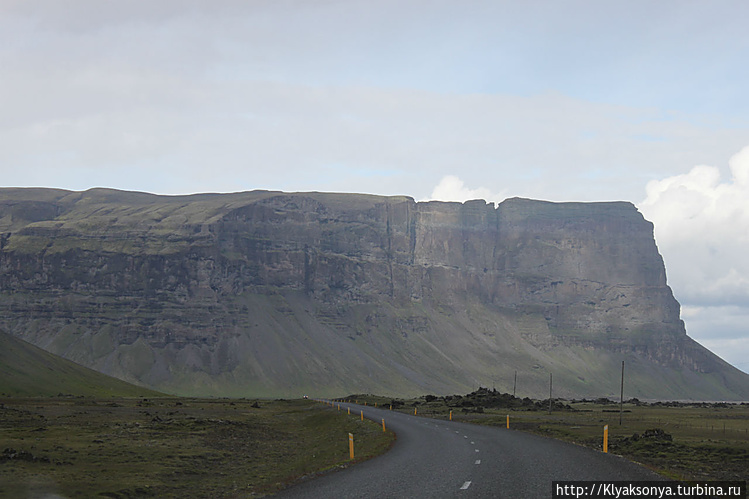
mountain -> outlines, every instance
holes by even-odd
[[[462,392],[484,385],[512,391],[516,370],[518,396],[547,397],[550,372],[554,378],[554,396],[618,396],[622,359],[625,363],[625,396],[643,398],[749,400],[749,376],[735,369],[688,337],[653,237],[653,228],[631,203],[554,203],[514,198],[495,205],[479,200],[464,203],[416,202],[411,198],[351,194],[259,192],[166,196],[102,189],[79,192],[47,189],[0,189],[0,328],[49,351],[112,376],[176,394],[236,396],[298,396],[308,392],[324,396],[356,392],[404,395]]]
[[[70,396],[121,397],[154,396],[162,395],[151,390],[130,384],[76,364],[70,361],[49,353],[22,340],[0,331],[0,396],[9,397],[41,397],[65,395]]]

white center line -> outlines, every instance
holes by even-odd
[[[475,442],[473,441],[469,442],[472,444],[475,444]]]
[[[469,488],[472,482],[470,481],[466,481],[460,488],[460,490],[465,490]]]
[[[480,449],[475,449],[475,453],[476,451],[478,454],[479,450]]]
[[[465,437],[467,440],[468,437],[464,435],[464,439]]]
[[[481,464],[481,460],[476,460],[475,463],[476,465],[480,465]]]

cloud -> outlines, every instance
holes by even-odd
[[[467,186],[490,186],[477,197],[490,197],[499,193],[558,201],[636,199],[653,169],[670,174],[686,161],[720,155],[735,145],[744,129],[715,130],[657,116],[653,111],[590,103],[554,94],[525,97],[502,95],[453,95],[413,89],[390,89],[352,86],[329,87],[262,81],[215,80],[199,75],[186,75],[154,68],[130,68],[127,63],[113,59],[106,68],[71,68],[58,72],[53,86],[35,70],[19,70],[0,84],[0,106],[6,111],[0,119],[0,163],[5,185],[44,185],[81,190],[96,185],[173,194],[204,190],[227,191],[261,188],[288,190],[323,190],[410,195],[423,200],[445,176],[458,174]],[[664,141],[654,142],[637,138],[657,128]]]
[[[725,179],[717,166],[700,165],[693,167],[688,173],[651,181],[646,186],[647,197],[639,206],[645,217],[654,223],[656,240],[666,265],[669,283],[676,297],[683,305],[683,315],[689,334],[735,365],[743,359],[749,358],[749,237],[749,147],[745,147],[727,161],[731,178]]]
[[[469,200],[482,199],[486,201],[499,203],[508,196],[501,194],[493,194],[489,189],[482,187],[474,189],[467,188],[464,183],[459,177],[452,175],[447,175],[442,178],[440,182],[436,185],[431,194],[430,200],[465,202]]]
[[[669,280],[688,303],[718,302],[722,304],[731,302],[749,304],[749,239],[749,146],[732,156],[729,162],[731,178],[723,182],[720,169],[714,166],[698,165],[687,173],[649,182],[646,187],[647,198],[639,205],[645,217],[654,223],[657,243],[666,260]]]
[[[41,185],[78,189],[99,185],[172,194],[206,190],[227,191],[263,188],[290,190],[327,190],[410,195],[423,200],[445,176],[457,174],[467,186],[485,186],[493,193],[562,201],[638,199],[645,181],[676,174],[684,165],[725,159],[743,143],[749,131],[746,120],[723,128],[719,119],[646,107],[616,105],[597,94],[593,99],[565,94],[556,82],[531,70],[549,60],[548,48],[569,39],[537,39],[523,30],[497,30],[497,21],[513,27],[517,18],[555,15],[501,7],[494,2],[473,2],[485,10],[457,9],[446,2],[409,4],[317,0],[313,2],[135,2],[125,7],[88,0],[45,2],[6,2],[0,10],[0,62],[4,72],[0,84],[0,170],[5,185]],[[527,76],[508,87],[500,85],[521,73]],[[552,76],[567,66],[561,54]],[[530,44],[529,53],[518,52],[516,42]],[[542,22],[535,27],[542,34],[550,24]],[[572,79],[569,87],[580,88],[581,80]],[[598,90],[609,86],[588,82]]]

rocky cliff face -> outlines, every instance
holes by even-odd
[[[632,367],[627,384],[629,396],[678,398],[749,399],[749,379],[687,337],[677,303],[667,285],[664,266],[654,242],[651,226],[630,203],[553,203],[512,198],[496,207],[483,201],[415,203],[411,198],[340,194],[256,192],[171,197],[98,189],[83,192],[37,189],[1,189],[0,194],[0,328],[86,366],[162,390],[191,394],[288,396],[363,391],[394,394],[447,393],[489,384],[509,390],[518,370],[518,395],[544,396],[549,372],[553,372],[557,395],[601,396],[617,393],[621,359]]]

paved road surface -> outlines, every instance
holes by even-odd
[[[385,418],[386,426],[397,434],[396,443],[390,451],[378,457],[343,470],[301,483],[277,494],[278,498],[359,498],[380,497],[435,498],[467,497],[474,498],[538,498],[551,497],[553,480],[659,480],[658,475],[621,458],[570,444],[513,430],[430,419],[387,410],[342,403],[340,408],[351,407],[352,413],[364,410],[364,416],[377,422]]]

